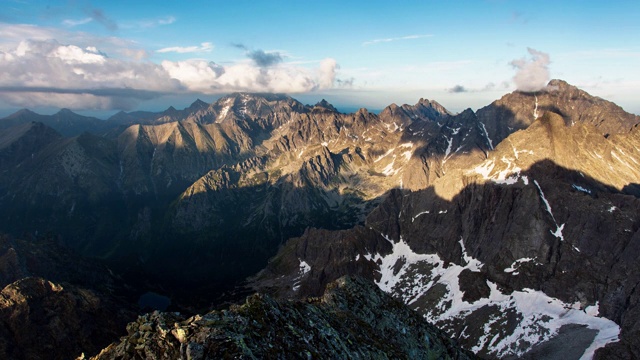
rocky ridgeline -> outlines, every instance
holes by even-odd
[[[346,277],[329,285],[323,296],[302,301],[277,301],[266,295],[257,294],[249,297],[243,305],[232,306],[229,310],[218,311],[186,318],[176,313],[153,313],[142,316],[127,326],[128,335],[122,338],[120,342],[110,346],[92,359],[216,359],[223,358],[268,359],[351,358],[376,359],[474,359],[474,355],[459,349],[455,343],[418,315],[367,281]]]

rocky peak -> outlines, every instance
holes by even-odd
[[[545,90],[548,91],[564,91],[575,90],[579,90],[578,88],[561,79],[553,79],[548,82],[548,83]]]
[[[219,123],[227,121],[240,120],[266,120],[267,123],[272,123],[279,124],[275,117],[282,118],[293,113],[305,113],[309,110],[302,104],[296,100],[284,94],[256,93],[235,93],[222,97],[208,107],[207,114],[204,114],[196,121],[206,123]]]
[[[569,125],[580,122],[594,125],[598,130],[603,135],[629,132],[636,124],[640,123],[640,116],[625,112],[622,108],[613,103],[591,95],[561,80],[552,80],[544,90],[535,93],[515,91],[502,97],[502,98],[483,108],[478,110],[477,115],[480,120],[485,126],[487,136],[495,145],[504,139],[512,132],[526,128],[534,121],[549,111],[561,115]]]
[[[54,115],[58,116],[62,116],[66,117],[71,116],[79,116],[79,114],[74,113],[74,112],[67,108],[64,108],[60,110]]]
[[[23,108],[8,116],[4,119],[15,119],[25,117],[41,116],[40,115],[28,109],[24,108]]]
[[[414,107],[420,107],[429,108],[434,110],[439,113],[445,115],[443,114],[451,115],[451,113],[443,106],[437,102],[433,100],[423,99],[425,98],[420,98],[418,102]]]
[[[200,100],[202,99],[197,99],[196,101],[191,104],[188,108],[190,110],[199,110],[207,108],[210,105],[204,101]]]
[[[427,120],[434,121],[450,115],[452,114],[442,106],[436,102],[421,98],[415,105],[404,104],[401,106],[394,104],[388,106],[380,112],[381,119],[390,118],[401,121],[403,125],[407,125],[412,122],[418,120]]]
[[[320,102],[316,103],[314,107],[313,106],[313,111],[328,112],[338,112],[336,108],[334,106],[324,99],[323,98]]]

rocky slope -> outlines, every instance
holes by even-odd
[[[640,279],[640,270],[632,259],[636,258],[640,220],[637,216],[640,204],[633,191],[639,175],[638,129],[606,137],[593,125],[577,123],[568,126],[561,116],[548,112],[526,129],[513,133],[488,154],[487,159],[447,173],[434,181],[428,189],[416,191],[394,191],[367,218],[365,226],[339,232],[309,230],[302,237],[289,241],[256,281],[257,286],[283,297],[319,294],[326,283],[345,274],[358,274],[374,280],[380,287],[419,311],[466,347],[483,356],[535,356],[537,350],[552,356],[571,356],[558,344],[573,338],[577,343],[574,354],[590,354],[607,344],[597,355],[606,358],[615,354],[624,358],[633,358],[639,355],[635,317],[638,310],[635,289]]]
[[[142,316],[127,326],[127,335],[92,359],[140,359],[177,358],[200,359],[233,358],[262,359],[308,358],[429,359],[473,359],[473,355],[458,348],[455,343],[417,314],[382,292],[369,282],[354,278],[342,278],[331,284],[322,297],[296,302],[275,300],[265,295],[257,294],[249,297],[243,305],[235,306],[228,310],[212,312],[187,318],[175,313],[153,313]]]

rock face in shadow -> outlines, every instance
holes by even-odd
[[[58,245],[51,239],[33,239],[26,241],[0,235],[0,284],[3,288],[0,294],[0,359],[71,359],[83,353],[88,355],[96,353],[120,336],[126,324],[137,316],[135,309],[124,297],[121,280],[110,274],[108,269],[94,262],[87,261]]]
[[[126,321],[133,314],[122,304],[101,293],[64,283],[54,283],[44,279],[28,277],[12,283],[4,288],[0,293],[0,357],[7,359],[67,359],[81,355],[82,353],[91,354],[95,353],[119,336]]]
[[[244,304],[226,310],[185,318],[175,313],[155,313],[145,315],[127,326],[128,335],[119,342],[103,350],[95,359],[137,359],[178,358],[201,359],[232,358],[264,359],[305,358],[446,359],[475,359],[474,355],[459,349],[454,342],[419,316],[369,282],[356,278],[344,277],[329,285],[322,297],[299,301],[277,301],[266,295],[257,294],[249,297]]]

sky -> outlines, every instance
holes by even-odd
[[[0,115],[6,115],[23,107],[49,114],[60,108],[106,117],[118,111],[148,110],[157,112],[171,106],[183,109],[198,98],[210,102],[225,94],[238,91],[286,93],[305,103],[313,104],[324,98],[345,112],[364,107],[377,111],[392,103],[413,105],[421,98],[434,99],[453,112],[483,107],[513,90],[538,91],[551,79],[560,78],[592,94],[617,103],[628,111],[640,114],[640,1],[519,1],[515,0],[405,1],[257,1],[176,1],[2,0],[0,19]]]

